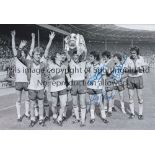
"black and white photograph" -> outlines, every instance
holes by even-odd
[[[155,90],[154,76],[155,76],[155,24],[1,24],[0,27],[0,130],[155,130],[155,106],[154,104],[155,98],[154,94]]]
[[[68,0],[46,0],[42,1],[26,0],[1,1],[0,18],[0,140],[0,154],[9,155],[88,155],[149,155],[154,154],[155,124],[155,84],[154,80],[155,74],[155,8],[155,1],[151,0],[114,0],[94,0],[88,1],[80,0],[76,1]]]

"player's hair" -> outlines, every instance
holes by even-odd
[[[28,53],[28,49],[26,45],[25,48],[24,46],[21,50],[19,47],[16,49],[23,51],[26,57],[27,57]]]
[[[102,54],[102,57],[106,57],[105,56],[109,59],[111,58],[111,52],[106,50],[106,52],[105,50]]]
[[[141,54],[140,53],[139,54],[140,50],[138,46],[135,46],[130,48],[130,52],[135,51],[136,51],[137,55]]]
[[[60,54],[60,55],[64,53],[62,50],[62,52],[58,50],[54,51],[56,52],[52,52],[51,56],[51,60],[55,63],[56,55],[59,54]]]
[[[116,53],[112,56],[115,57],[117,57],[119,61],[122,61],[122,55],[120,53]]]
[[[93,55],[96,60],[99,61],[100,60],[100,56],[98,52],[94,51],[92,51],[91,50],[90,55]]]
[[[33,56],[35,52],[36,52],[40,53],[41,57],[43,55],[44,51],[42,47],[37,47],[33,50],[32,55]]]

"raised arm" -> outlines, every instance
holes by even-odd
[[[29,55],[32,56],[32,53],[35,47],[35,34],[33,33],[31,34],[32,38],[31,47],[30,48]]]
[[[47,45],[45,50],[44,57],[47,58],[48,56],[49,50],[51,46],[53,40],[55,36],[55,33],[53,32],[52,31],[49,35],[49,41]]]
[[[17,56],[17,52],[15,43],[15,39],[16,31],[14,29],[12,32],[11,30],[12,42],[12,48],[14,56]]]
[[[21,50],[26,46],[27,42],[26,40],[21,40],[19,47],[20,51]]]

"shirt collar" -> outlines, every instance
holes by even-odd
[[[34,59],[33,58],[33,63],[37,65],[41,64],[40,63],[40,60],[39,62]]]

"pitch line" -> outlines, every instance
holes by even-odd
[[[0,109],[0,112],[3,111],[10,109],[14,107],[15,107],[15,105],[11,105],[13,106],[10,106]]]

